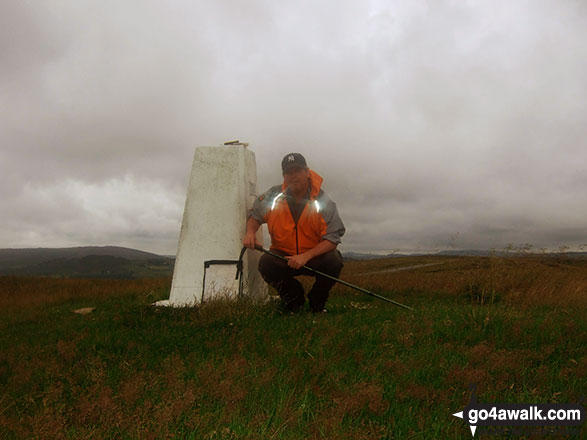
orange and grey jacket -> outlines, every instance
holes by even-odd
[[[322,177],[310,169],[310,184],[309,193],[297,222],[290,209],[295,203],[290,195],[285,182],[281,185],[274,186],[257,198],[254,203],[250,215],[260,223],[267,223],[272,242],[271,249],[282,251],[290,255],[297,255],[313,248],[322,240],[328,240],[335,244],[339,244],[345,232],[345,228],[340,218],[335,204],[321,189]]]

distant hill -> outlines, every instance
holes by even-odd
[[[350,251],[351,252],[343,252],[342,254],[344,259],[351,260],[361,260],[382,259],[386,258],[405,257],[410,255],[405,254],[398,254],[396,253],[383,255],[367,253],[354,252]]]
[[[531,255],[562,256],[570,258],[580,257],[587,257],[587,252],[561,252],[539,253],[541,252],[534,253],[530,252],[528,253],[512,251],[478,250],[444,250],[433,255],[458,256],[508,256]]]
[[[172,277],[175,260],[174,256],[163,256],[134,249],[114,246],[90,247],[54,248],[5,249],[0,249],[0,275],[39,276],[78,278],[98,278],[131,279],[150,277]],[[355,252],[345,252],[342,256],[347,260],[368,260],[428,255],[463,256],[517,255],[513,253],[495,252],[484,250],[446,250],[432,254],[401,254],[395,253],[383,255]],[[563,254],[546,254],[559,257],[564,255],[565,258],[587,258],[587,252],[567,252]]]
[[[368,253],[350,252],[346,252],[342,253],[343,257],[348,260],[366,260],[392,258],[400,257],[419,256],[433,255],[442,256],[510,256],[522,255],[520,253],[500,251],[482,250],[445,250],[434,253],[424,253],[402,254],[395,253],[393,254],[381,255]],[[543,254],[550,256],[564,256],[568,258],[582,258],[587,257],[587,252],[571,252],[557,253],[555,252]]]
[[[159,276],[171,276],[173,272],[174,259],[143,251],[123,247],[109,246],[100,247],[94,246],[87,247],[12,249],[0,249],[0,275],[16,275],[95,278],[137,278]]]
[[[436,253],[435,255],[454,256],[481,256],[504,255],[513,255],[513,253],[507,254],[509,253],[504,252],[485,250],[445,250]]]

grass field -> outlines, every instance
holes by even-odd
[[[190,439],[399,439],[472,438],[467,425],[450,414],[461,411],[470,399],[469,384],[476,383],[480,402],[574,403],[587,395],[587,260],[532,255],[516,258],[488,257],[416,257],[346,262],[341,278],[416,308],[412,313],[339,285],[333,289],[326,314],[281,315],[275,300],[263,305],[215,302],[198,309],[169,309],[149,307],[150,302],[168,297],[170,279],[100,280],[0,277],[0,439],[34,438],[135,439],[183,438]],[[83,307],[95,307],[95,312],[82,316],[71,311]]]

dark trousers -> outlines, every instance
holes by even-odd
[[[319,312],[323,310],[329,295],[329,291],[336,282],[332,280],[304,269],[298,270],[288,267],[287,262],[268,254],[262,254],[259,263],[259,270],[264,280],[278,292],[287,310],[292,311],[298,311],[305,303],[304,289],[299,281],[293,278],[300,275],[312,276],[317,278],[308,294],[310,309],[314,312]],[[337,278],[343,266],[342,256],[338,250],[333,250],[309,260],[306,266]],[[286,255],[282,252],[276,250],[272,252],[282,255]]]

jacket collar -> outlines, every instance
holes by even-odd
[[[314,201],[317,197],[320,191],[323,179],[320,175],[311,169],[309,169],[310,177],[309,176],[310,184],[310,199]],[[282,187],[282,192],[285,192],[287,186],[284,180]]]

